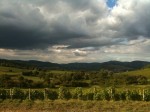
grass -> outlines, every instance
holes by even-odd
[[[23,77],[29,80],[33,80],[35,82],[40,82],[44,80],[39,78],[40,77],[30,76],[25,76]]]
[[[48,72],[48,73],[59,74],[68,74],[73,73],[73,71],[69,71],[61,70],[51,70],[49,71]]]
[[[22,69],[11,67],[6,67],[0,66],[0,75],[2,75],[6,74],[13,78],[14,79],[19,78],[17,77],[21,75],[23,71],[30,71],[26,69]],[[23,76],[24,78],[29,79],[35,81],[33,82],[44,81],[38,77],[32,76]]]
[[[15,75],[21,74],[21,72],[26,71],[28,70],[26,69],[22,69],[11,67],[6,67],[0,66],[0,75],[4,74]]]
[[[39,112],[43,111],[48,112],[149,112],[150,110],[150,102],[136,101],[114,101],[89,101],[71,100],[66,101],[62,100],[54,100],[56,101],[46,100],[42,101],[38,100],[34,101],[35,102],[28,100],[21,101],[19,100],[6,100],[0,102],[0,110],[5,112],[10,111],[24,112],[28,111],[29,112],[33,112],[37,111]]]
[[[147,69],[142,69],[133,71],[125,72],[124,72],[120,74],[125,74],[133,76],[136,75],[141,75],[147,77],[149,80],[150,78],[150,68],[145,68]]]

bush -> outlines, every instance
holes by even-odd
[[[150,101],[150,89],[146,90],[144,93],[145,97],[144,100],[146,101]]]
[[[89,87],[89,83],[84,82],[80,81],[72,81],[71,84],[72,87]]]
[[[39,99],[40,100],[44,100],[44,93],[41,91],[40,91],[34,90],[36,91],[31,91],[31,100],[35,100]]]
[[[58,98],[61,99],[67,99],[67,100],[71,98],[71,94],[69,90],[68,89],[64,87],[60,87],[59,89]]]
[[[136,91],[135,90],[132,94],[132,100],[141,101],[142,101],[142,96]]]
[[[21,90],[17,88],[16,88],[14,89],[13,90],[13,99],[21,99],[22,100],[26,99],[25,93]]]
[[[93,100],[94,94],[95,93],[86,92],[88,93],[83,94],[82,98],[83,96],[83,100]]]
[[[101,93],[97,92],[95,93],[94,94],[93,99],[96,100],[102,100],[102,98]]]
[[[53,100],[54,100],[58,99],[58,93],[55,91],[50,90],[46,90],[46,94],[48,99]]]
[[[124,91],[122,92],[120,92],[120,100],[126,100],[126,92]]]
[[[102,95],[102,99],[105,100],[109,101],[111,98],[110,94],[109,94],[108,90],[103,90]]]
[[[82,93],[82,88],[80,87],[76,88],[75,91],[74,97],[76,97],[78,99],[82,99],[83,91]]]
[[[31,71],[23,71],[22,74],[24,76],[33,76],[33,72]]]
[[[128,92],[128,96],[129,100],[137,101],[141,101],[142,100],[142,96],[136,91],[135,90],[133,91]]]
[[[5,100],[8,96],[8,94],[6,90],[2,89],[0,89],[0,99]]]

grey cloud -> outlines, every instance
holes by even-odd
[[[84,25],[83,26],[82,19],[78,19],[74,20],[74,17],[70,17],[70,15],[69,14],[65,14],[65,11],[60,12],[59,16],[56,16],[55,19],[47,20],[44,16],[46,15],[42,15],[37,5],[38,4],[39,6],[44,4],[44,1],[43,3],[39,0],[37,3],[33,4],[35,2],[31,1],[31,3],[28,1],[17,1],[17,0],[9,2],[6,0],[7,1],[2,1],[0,4],[2,6],[4,6],[0,8],[0,19],[1,17],[0,24],[0,47],[2,48],[17,49],[43,49],[56,44],[61,44],[65,41],[72,40],[70,39],[75,38],[77,39],[82,37],[87,38],[89,37],[89,31],[86,27],[86,24]],[[72,4],[78,5],[76,3],[73,1],[67,4]],[[51,11],[52,10],[47,10],[50,11],[49,13],[51,16]],[[75,12],[70,12],[74,15],[77,15],[73,13]],[[47,2],[51,4],[52,1]],[[81,4],[84,5],[85,1]],[[56,4],[59,2],[53,2]],[[88,9],[88,6],[85,7]],[[45,4],[47,1],[45,0],[45,1]],[[68,44],[72,44],[72,41],[71,43]]]
[[[5,5],[0,8],[0,19],[1,17],[0,24],[0,46],[1,48],[20,49],[28,49],[32,47],[35,48],[39,46],[39,44],[44,44],[46,40],[43,39],[44,35],[45,37],[45,33],[43,30],[44,25],[46,25],[46,24],[41,14],[40,14],[38,9],[30,7],[31,6],[25,5],[23,6],[19,3],[17,3],[11,2],[7,4],[2,4],[0,5]],[[40,42],[41,40],[41,43],[37,43]],[[12,7],[11,4],[11,3],[12,3]]]
[[[117,27],[120,28],[117,30],[121,32],[121,33],[120,37],[121,36],[125,38],[128,38],[130,40],[138,39],[141,36],[148,38],[150,38],[150,31],[149,33],[150,27],[150,20],[149,22],[150,14],[150,1],[148,0],[142,0],[136,1],[138,0],[134,0],[130,1],[130,3],[131,5],[128,10],[126,5],[123,9],[129,12],[129,14],[125,14],[123,13],[119,15],[115,16],[121,21],[121,25]],[[120,2],[120,6],[121,4],[123,2]]]

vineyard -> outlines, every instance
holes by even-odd
[[[76,89],[71,90],[65,87],[60,87],[60,88],[56,90],[47,89],[41,89],[37,90],[31,89],[20,89],[16,88],[10,89],[0,89],[0,98],[1,100],[12,99],[27,100],[25,99],[32,100],[58,100],[56,99],[67,100],[74,99],[86,101],[90,100],[101,101],[138,101],[150,101],[150,89],[141,89],[131,90],[125,89],[127,90],[121,90],[121,91],[115,88],[106,88],[104,89],[90,88],[86,90],[80,87],[74,88]]]

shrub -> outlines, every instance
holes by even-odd
[[[40,91],[34,90],[36,91],[31,91],[31,100],[35,100],[39,99],[40,100],[44,100],[44,93],[41,91]]]
[[[108,90],[103,90],[102,95],[102,99],[105,100],[109,101],[111,98],[110,94],[109,94]]]
[[[88,93],[83,94],[83,100],[93,100],[94,94],[95,93],[86,92]]]
[[[95,94],[94,92],[93,100],[102,100],[102,97],[100,92],[96,92]]]
[[[46,90],[46,94],[48,99],[53,100],[54,100],[58,99],[58,93],[55,91],[50,90]]]
[[[67,100],[71,98],[71,94],[69,90],[68,89],[64,87],[60,87],[59,89],[58,98],[61,99],[67,99]]]
[[[83,88],[79,87],[75,89],[75,95],[77,99],[82,99],[83,91],[82,93],[82,89]]]
[[[7,98],[8,94],[6,90],[2,89],[0,89],[0,99],[5,100]]]
[[[146,101],[150,101],[150,89],[146,90],[144,93],[145,97],[144,100]]]
[[[13,99],[19,99],[24,100],[26,98],[25,93],[21,90],[17,88],[16,88],[14,89],[13,90]]]

